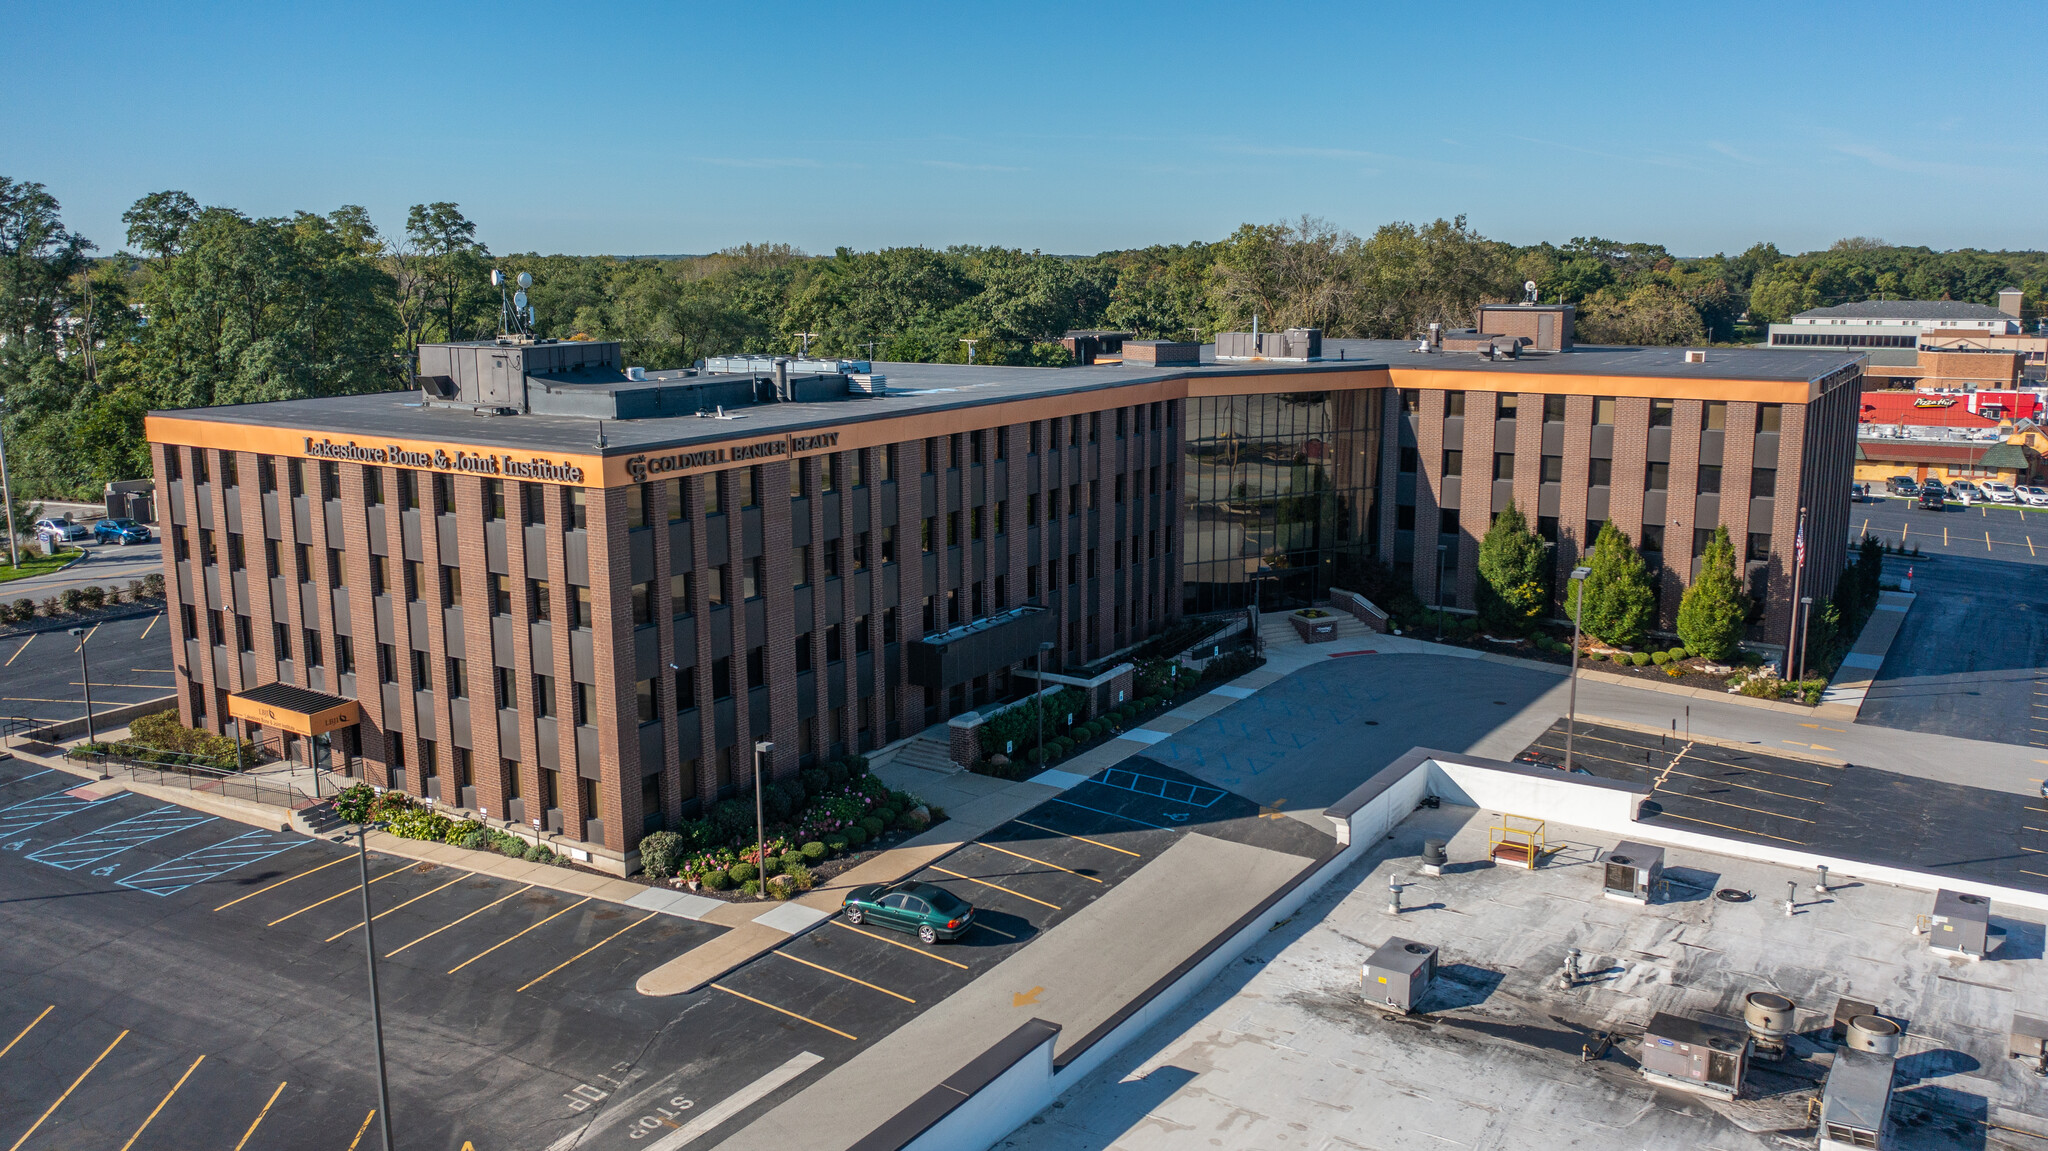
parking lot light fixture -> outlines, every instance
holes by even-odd
[[[1038,644],[1037,655],[1037,677],[1035,683],[1037,690],[1035,711],[1037,716],[1037,743],[1040,757],[1039,761],[1042,766],[1046,761],[1045,745],[1043,735],[1045,711],[1044,676],[1043,663],[1046,653],[1052,650],[1054,644],[1049,641],[1042,641]]]
[[[1581,621],[1583,613],[1583,594],[1584,582],[1590,574],[1590,566],[1578,566],[1569,574],[1569,581],[1575,585],[1576,606],[1573,614],[1574,630],[1571,658],[1571,670],[1569,678],[1567,736],[1564,769],[1568,775],[1573,767],[1574,738],[1576,715],[1576,687],[1581,645]]]
[[[765,853],[765,825],[763,811],[762,786],[763,764],[765,759],[772,751],[774,744],[770,741],[757,741],[754,745],[754,790],[756,803],[757,831],[756,868],[757,899],[765,900],[767,879]]]
[[[89,745],[97,742],[95,734],[86,649],[87,630],[81,627],[69,628],[68,634],[78,639],[78,652],[81,664],[81,682],[84,700],[87,741]]]
[[[381,1015],[373,924],[374,916],[371,909],[366,841],[368,831],[382,825],[367,820],[357,825],[359,850],[359,877],[374,1040],[378,1087],[378,1115],[384,1150],[390,1151],[393,1146],[384,1040],[381,1024]]]

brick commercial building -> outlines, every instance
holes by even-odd
[[[552,834],[616,871],[644,832],[748,783],[754,742],[773,740],[771,772],[880,745],[1012,692],[1011,678],[1049,641],[1048,669],[1101,663],[1185,614],[1240,606],[1260,572],[1266,604],[1313,600],[1363,558],[1390,561],[1433,603],[1441,543],[1446,603],[1471,605],[1478,539],[1493,512],[1514,499],[1556,544],[1560,573],[1608,518],[1653,547],[1668,619],[1707,526],[1728,522],[1767,597],[1761,630],[1783,642],[1797,508],[1809,507],[1809,590],[1825,596],[1843,561],[1860,360],[1855,354],[1570,347],[1570,311],[1552,309],[1517,332],[1450,333],[1438,347],[1279,333],[1223,341],[1240,359],[1190,345],[1125,340],[1120,364],[1048,369],[729,357],[692,370],[646,372],[620,364],[617,344],[517,340],[422,347],[419,391],[156,413],[148,418],[166,548],[180,708],[187,722],[222,730],[232,695],[280,681],[359,703],[361,717],[311,749],[340,769]]]

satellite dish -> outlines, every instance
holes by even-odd
[[[1536,292],[1538,285],[1534,280],[1527,280],[1524,285],[1525,291],[1532,292]]]
[[[533,282],[531,274],[527,272],[520,272],[517,277],[517,283],[519,288],[524,289],[530,288]],[[1533,282],[1531,286],[1533,289]]]
[[[492,286],[502,286],[505,278],[501,270],[493,269],[490,273],[490,282]]]
[[[513,299],[514,308],[521,311],[525,310],[527,306],[527,293],[522,290],[515,292]]]

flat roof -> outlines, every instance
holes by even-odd
[[[1796,314],[1795,319],[1826,318],[1937,320],[1983,319],[2017,323],[2017,318],[1993,306],[1950,300],[1926,301],[1917,300],[1878,301],[1853,302],[1811,309]]]

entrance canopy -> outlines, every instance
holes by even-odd
[[[326,735],[359,722],[361,714],[357,701],[283,683],[272,683],[231,695],[227,713],[232,717],[305,736]]]

